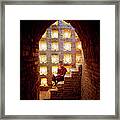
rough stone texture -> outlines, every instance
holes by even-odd
[[[82,42],[82,46],[84,55],[84,61],[82,73],[81,86],[81,99],[86,100],[96,100],[100,99],[100,22],[99,20],[97,21],[69,21],[73,27],[75,27],[77,33],[80,38],[81,42]]]
[[[81,82],[81,97],[82,95],[81,99],[85,100],[84,99],[92,100],[90,99],[95,100],[100,99],[100,79],[99,70],[97,69],[99,66],[95,64],[89,65],[88,66],[85,62],[83,69],[83,76]]]
[[[68,100],[79,100],[81,96],[81,85],[80,76],[75,76],[72,78],[66,78],[65,81],[63,95],[63,99]]]
[[[76,75],[72,77],[66,77],[64,81],[64,84],[60,85],[57,85],[58,91],[52,91],[51,94],[51,99],[54,100],[60,100],[58,99],[63,100],[80,100],[81,98],[81,77],[78,75]]]
[[[85,23],[83,21],[83,27],[81,24],[81,29],[84,31],[82,36],[81,41],[85,41],[81,43],[83,43],[84,61],[85,59],[83,66],[83,71],[81,83],[81,87],[82,91],[81,92],[81,97],[82,95],[81,99],[88,99],[92,100],[96,99],[100,99],[100,33],[99,22],[98,20],[95,24],[94,22],[90,24],[85,27],[84,26]]]

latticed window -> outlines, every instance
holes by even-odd
[[[39,43],[39,50],[42,51],[46,51],[47,49],[47,44],[45,40],[43,41],[42,39]]]
[[[64,51],[71,51],[71,42],[64,42],[63,47],[64,45]]]
[[[59,42],[52,42],[51,45],[51,50],[54,51],[58,51],[59,50],[58,43]]]
[[[59,55],[57,54],[58,55],[53,55],[51,56],[52,60],[53,65],[54,63],[56,63],[54,64],[59,63]]]
[[[67,29],[64,29],[63,32],[63,38],[71,38],[71,31]]]
[[[64,59],[63,60],[65,64],[71,64],[72,62],[72,54],[64,54]]]
[[[52,66],[52,72],[53,74],[57,74],[57,71],[58,67],[56,66]]]
[[[52,38],[58,38],[58,31],[57,30],[53,30],[51,31],[52,35]]]
[[[51,25],[46,31],[43,35],[39,42],[39,48],[40,54],[39,58],[40,62],[40,72],[41,84],[46,86],[46,81],[51,79],[52,75],[53,74],[57,74],[58,65],[59,61],[63,61],[65,68],[66,66],[67,71],[66,75],[70,75],[70,70],[72,67],[76,67],[81,64],[82,64],[84,59],[83,56],[82,47],[81,42],[74,28],[68,23],[64,21],[57,21]]]
[[[47,66],[40,66],[40,75],[47,75]]]
[[[47,56],[45,55],[41,55],[39,56],[40,62],[41,63],[47,63]]]

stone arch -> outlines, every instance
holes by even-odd
[[[50,78],[52,78],[52,74],[56,74],[52,71],[53,68],[51,67],[55,66],[57,71],[57,65],[59,62],[60,61],[58,60],[63,61],[65,69],[66,67],[68,72],[66,74],[66,76],[70,76],[70,68],[72,68],[74,67],[78,69],[79,66],[83,64],[84,60],[84,57],[81,43],[80,39],[75,31],[75,30],[71,25],[71,24],[66,22],[62,20],[57,20],[57,21],[49,26],[46,30],[39,41],[39,45],[41,45],[41,47],[39,47],[39,51],[40,53],[39,57],[42,58],[40,62],[40,79],[43,79],[41,80],[45,81],[45,86],[47,86],[47,82],[46,84],[47,81],[50,86],[51,83]],[[70,55],[71,57],[71,61],[70,63],[66,63],[64,60],[65,56],[63,55]],[[57,64],[53,63],[52,62],[52,55],[53,55],[56,54],[57,56],[56,61],[57,59]],[[52,45],[52,43],[57,43],[58,47],[57,47],[58,49],[54,51]],[[71,49],[65,50],[64,45],[66,45],[66,44],[70,46]],[[55,36],[52,36],[53,31],[57,31],[56,38],[52,38]],[[67,35],[63,33],[69,33],[69,35],[67,34],[68,35],[67,38],[63,35]],[[43,73],[42,71],[46,70],[44,73],[48,75],[41,75]],[[48,48],[47,47],[47,46],[52,46]],[[49,52],[46,51],[50,50],[49,51]],[[59,54],[62,53],[62,55]],[[42,44],[41,42],[42,40]],[[61,43],[62,41],[62,45]],[[78,48],[80,49],[77,49]]]

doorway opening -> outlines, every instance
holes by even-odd
[[[49,28],[47,28],[45,32],[39,41],[39,57],[40,67],[39,71],[40,75],[39,77],[40,81],[40,86],[44,87],[51,86],[52,84],[52,75],[55,74],[53,75],[57,74],[58,65],[59,61],[63,61],[64,65],[64,66],[67,70],[65,77],[71,77],[71,72],[75,70],[78,70],[80,65],[81,66],[84,62],[84,58],[82,46],[81,41],[71,24],[66,22],[63,20],[57,20],[56,22],[52,24]]]

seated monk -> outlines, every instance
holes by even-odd
[[[55,82],[55,86],[59,81],[64,81],[64,77],[67,71],[67,69],[63,66],[63,62],[61,60],[58,65],[57,76],[53,75],[52,80],[53,81]]]

